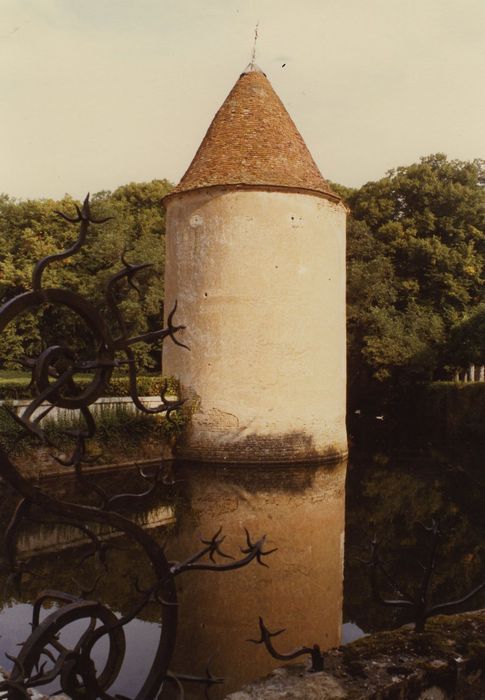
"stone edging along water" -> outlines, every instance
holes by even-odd
[[[429,621],[427,631],[417,635],[408,627],[367,636],[345,646],[329,651],[326,660],[327,671],[310,674],[302,664],[292,664],[276,669],[269,676],[227,696],[226,700],[460,700],[480,700],[485,698],[485,610],[451,616],[441,616]],[[33,700],[47,700],[46,696],[36,691],[29,691]],[[0,681],[8,674],[0,668]],[[66,696],[60,694],[55,700],[67,700]]]
[[[130,412],[135,413],[138,411],[131,397],[120,396],[118,397],[102,397],[96,400],[90,407],[95,416],[99,412],[105,409],[122,408]],[[80,410],[70,410],[54,406],[49,414],[49,420],[70,419],[80,416]],[[18,414],[30,406],[32,399],[15,399],[13,400],[0,400],[0,406],[7,404]],[[160,397],[151,395],[138,397],[147,408],[154,408],[160,405]],[[43,403],[33,412],[31,418],[34,419],[51,406],[47,403]],[[174,395],[166,395],[167,400],[174,400],[178,397]],[[162,411],[161,415],[165,414]]]
[[[425,632],[417,635],[408,626],[392,631],[377,633],[328,652],[325,663],[326,671],[311,674],[303,665],[292,664],[277,669],[264,679],[249,684],[240,690],[226,696],[226,700],[436,700],[479,700],[485,697],[485,610],[461,614],[437,617],[429,621]]]

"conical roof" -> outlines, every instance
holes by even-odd
[[[322,176],[294,123],[264,73],[252,64],[240,77],[214,118],[192,162],[176,188],[168,196],[206,187],[232,185],[242,187],[287,188],[310,191],[335,199],[339,199]]]

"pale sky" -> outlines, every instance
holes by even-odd
[[[165,178],[177,182],[187,168],[213,116],[250,60],[255,24],[260,20],[256,61],[268,77],[301,132],[324,177],[352,187],[383,176],[388,169],[417,161],[423,155],[439,152],[464,160],[485,156],[485,0],[0,0],[0,191],[18,197],[60,197],[67,192],[79,198],[89,191],[111,190],[122,184]]]

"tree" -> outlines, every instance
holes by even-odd
[[[446,362],[445,341],[452,328],[467,316],[475,306],[485,299],[483,283],[485,256],[485,161],[462,162],[439,154],[422,158],[419,163],[393,170],[379,181],[368,183],[358,190],[348,190],[345,194],[351,213],[348,225],[348,279],[349,375],[356,374],[359,378],[398,381],[414,378],[431,378]]]
[[[485,364],[485,303],[481,303],[478,307],[452,328],[446,350],[446,356],[448,364],[452,367],[458,369],[466,367],[471,363],[476,364]]]
[[[45,281],[50,286],[63,286],[85,295],[104,311],[115,335],[120,332],[105,305],[104,288],[109,278],[122,267],[121,258],[123,252],[130,263],[150,262],[153,268],[139,277],[140,297],[127,285],[119,285],[119,299],[130,333],[137,334],[160,327],[163,319],[163,291],[165,218],[161,200],[172,188],[167,180],[156,180],[149,183],[132,183],[119,188],[113,192],[100,192],[91,198],[92,211],[99,217],[111,216],[111,220],[100,226],[91,226],[87,243],[80,253],[66,260],[55,263],[46,270]],[[57,215],[56,211],[74,214],[74,205],[80,203],[67,196],[58,202],[51,199],[18,201],[2,194],[0,202],[0,299],[4,302],[16,295],[31,288],[32,267],[38,259],[68,247],[77,237],[77,227],[68,225]],[[51,338],[63,336],[69,339],[80,336],[85,339],[85,353],[89,352],[89,337],[79,326],[79,319],[61,309],[42,308],[41,313],[24,317],[16,327],[8,328],[2,339],[1,362],[3,367],[14,366],[20,356],[36,354],[39,350],[41,334],[49,341],[49,330],[56,329]],[[159,366],[159,358],[150,354],[144,344],[133,347],[140,365],[143,369],[153,369]]]

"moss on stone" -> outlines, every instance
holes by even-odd
[[[328,695],[329,681],[336,683],[341,692],[337,697],[343,697],[347,700],[421,700],[427,696],[425,690],[434,689],[430,697],[454,698],[458,700],[476,699],[485,697],[485,631],[485,610],[451,616],[440,616],[428,621],[425,633],[415,633],[411,626],[368,636],[327,653],[325,661],[325,672],[314,674],[302,671],[302,666],[285,667],[286,679],[292,679],[287,688],[291,688],[291,694],[284,694],[285,684],[280,675],[278,684],[274,683],[273,673],[267,680],[252,684],[239,695],[234,694],[234,700],[246,700],[254,698],[272,700],[285,697],[326,699],[334,696]],[[316,694],[314,688],[320,684],[321,692]],[[296,684],[296,674],[300,678]],[[311,694],[305,692],[311,688]]]

